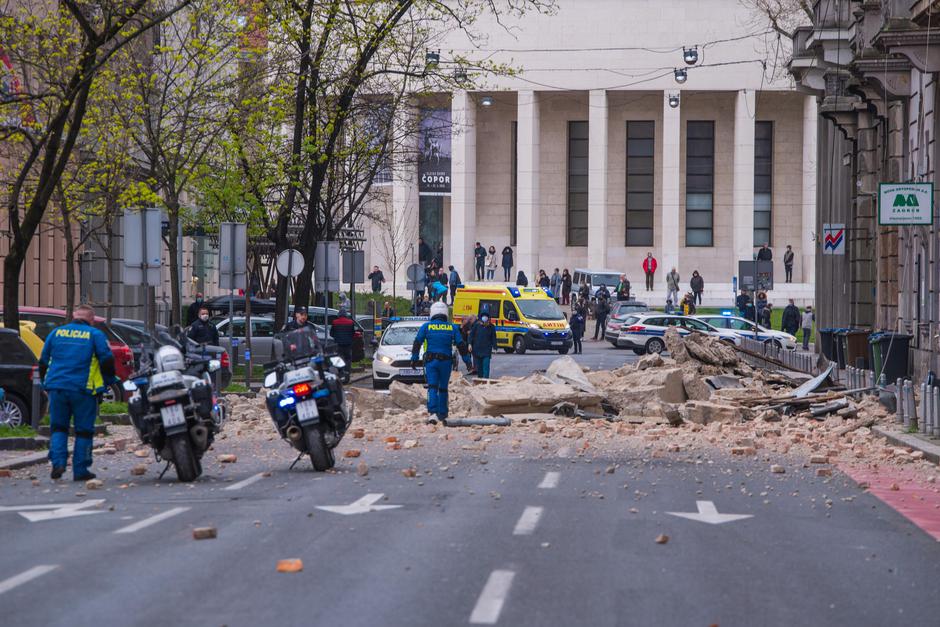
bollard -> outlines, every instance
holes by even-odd
[[[895,383],[896,409],[897,422],[906,424],[905,420],[903,386],[902,379],[898,378]]]
[[[930,425],[931,415],[930,401],[931,401],[929,390],[927,383],[926,382],[920,385],[921,397],[919,412],[923,417],[924,428],[928,433],[932,425]]]
[[[886,379],[886,374],[882,373],[879,378],[879,384],[878,382],[879,387],[883,388],[887,386]]]
[[[940,388],[931,385],[931,406],[933,410],[933,431],[932,435],[935,437],[940,437]]]
[[[909,425],[920,429],[923,433],[923,421],[918,419],[917,409],[915,402],[915,398],[912,381],[906,380],[904,384],[905,400],[905,405],[909,415]]]
[[[42,383],[39,374],[39,368],[35,366],[32,370],[31,381],[32,385],[31,392],[31,411],[30,419],[33,430],[38,430],[42,416],[41,417],[42,393]]]

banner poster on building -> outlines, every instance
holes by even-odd
[[[447,109],[422,110],[420,125],[420,141],[421,157],[419,165],[419,194],[431,196],[450,196],[451,189],[451,111]]]
[[[879,188],[879,225],[930,225],[933,221],[933,183],[880,183]]]
[[[823,223],[823,255],[845,255],[845,224]]]

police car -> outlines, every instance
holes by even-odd
[[[737,335],[732,331],[725,329],[718,329],[700,320],[690,317],[657,313],[652,313],[645,314],[632,314],[622,319],[615,346],[622,348],[629,348],[639,355],[650,353],[662,353],[666,348],[664,338],[666,330],[670,327],[676,327],[681,337],[687,335],[693,331],[697,331],[711,335],[730,343],[736,343]]]
[[[405,318],[392,318],[390,325],[385,328],[374,354],[372,369],[374,389],[387,389],[394,380],[406,383],[425,383],[423,363],[423,347],[419,356],[418,368],[411,368],[411,352],[414,341],[420,328],[428,319],[427,317],[409,317]]]
[[[768,329],[742,317],[727,315],[699,315],[694,317],[720,330],[725,329],[732,331],[737,335],[736,345],[740,343],[740,337],[746,337],[789,350],[795,350],[798,342],[794,336],[785,332]]]

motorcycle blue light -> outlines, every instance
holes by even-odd
[[[328,389],[322,389],[317,391],[313,394],[314,398],[322,398],[328,396],[330,392]]]
[[[295,402],[295,398],[293,397],[284,397],[286,398],[282,398],[279,402],[279,407],[283,408],[294,404]]]

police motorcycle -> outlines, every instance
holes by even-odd
[[[158,460],[165,460],[167,465],[160,477],[173,465],[180,482],[191,482],[202,474],[201,459],[213,442],[214,436],[220,431],[226,416],[226,405],[217,399],[213,389],[211,376],[222,367],[218,360],[186,354],[171,344],[156,349],[151,363],[144,359],[138,372],[123,384],[125,390],[132,394],[128,402],[128,411],[132,422],[142,442],[152,447]]]
[[[300,453],[290,468],[304,455],[308,453],[315,471],[325,471],[335,465],[333,449],[338,445],[352,421],[352,410],[347,401],[341,379],[346,363],[340,356],[326,357],[314,328],[305,327],[281,334],[283,356],[280,361],[266,364],[264,386],[269,389],[265,399],[268,411],[281,437]]]

